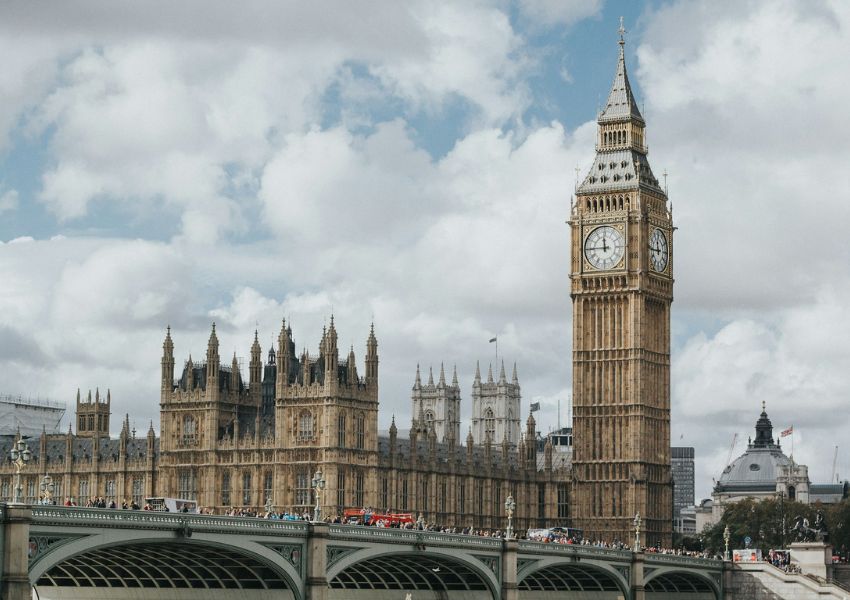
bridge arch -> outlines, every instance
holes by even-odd
[[[517,576],[520,598],[525,593],[534,593],[534,598],[544,598],[549,591],[552,598],[565,598],[565,592],[573,591],[579,593],[581,598],[590,598],[601,600],[616,600],[620,598],[630,600],[631,596],[630,584],[626,575],[606,562],[583,558],[566,559],[559,557],[538,559],[519,571]]]
[[[454,591],[461,592],[464,598],[489,600],[499,597],[501,585],[498,572],[500,557],[496,554],[484,558],[489,565],[463,551],[449,548],[431,547],[421,550],[391,549],[383,548],[356,549],[328,567],[327,578],[330,589],[329,598],[398,598],[398,590],[434,592],[434,598],[442,598]]]
[[[232,597],[235,590],[240,590],[240,597],[255,599],[274,598],[301,600],[304,596],[302,578],[296,569],[273,550],[255,542],[240,539],[238,544],[222,542],[200,533],[192,538],[179,538],[156,531],[136,531],[130,540],[126,532],[111,531],[83,537],[67,542],[38,558],[30,565],[30,582],[43,598],[81,598],[86,596],[72,593],[70,588],[123,588],[117,597],[136,598],[171,597],[175,589],[189,590],[202,589],[204,600]]]
[[[684,568],[669,567],[671,568],[657,568],[644,577],[644,584],[645,596],[647,600],[681,599],[686,600],[722,600],[722,591],[717,582],[703,572]]]

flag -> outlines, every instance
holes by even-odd
[[[780,433],[780,437],[786,437],[793,434],[793,426],[792,426],[785,430],[784,430]]]
[[[494,337],[489,340],[489,343],[492,343],[497,341],[497,337]]]
[[[535,402],[535,403],[530,404],[530,412],[540,411],[540,404],[539,402]]]

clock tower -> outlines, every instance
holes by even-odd
[[[671,544],[672,502],[670,443],[670,309],[673,297],[672,214],[665,194],[648,163],[644,120],[635,101],[627,75],[624,54],[624,30],[621,23],[617,69],[607,103],[599,115],[595,162],[578,188],[569,223],[571,230],[571,295],[573,303],[573,358],[574,438],[572,514],[574,527],[582,528],[586,538],[630,543],[634,538],[634,516],[640,514],[642,544]]]

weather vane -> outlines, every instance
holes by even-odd
[[[626,33],[626,29],[624,27],[624,20],[623,16],[619,16],[619,23],[620,23],[619,27],[618,32],[620,36],[620,43],[624,42],[624,34]]]

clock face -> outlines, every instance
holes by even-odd
[[[652,233],[649,240],[650,264],[655,271],[662,272],[665,270],[668,262],[668,246],[666,237],[664,233],[661,229],[656,228]]]
[[[614,268],[622,259],[625,253],[625,241],[622,233],[617,229],[611,226],[602,226],[593,230],[587,237],[584,244],[585,257],[591,265],[597,269],[606,270]]]

